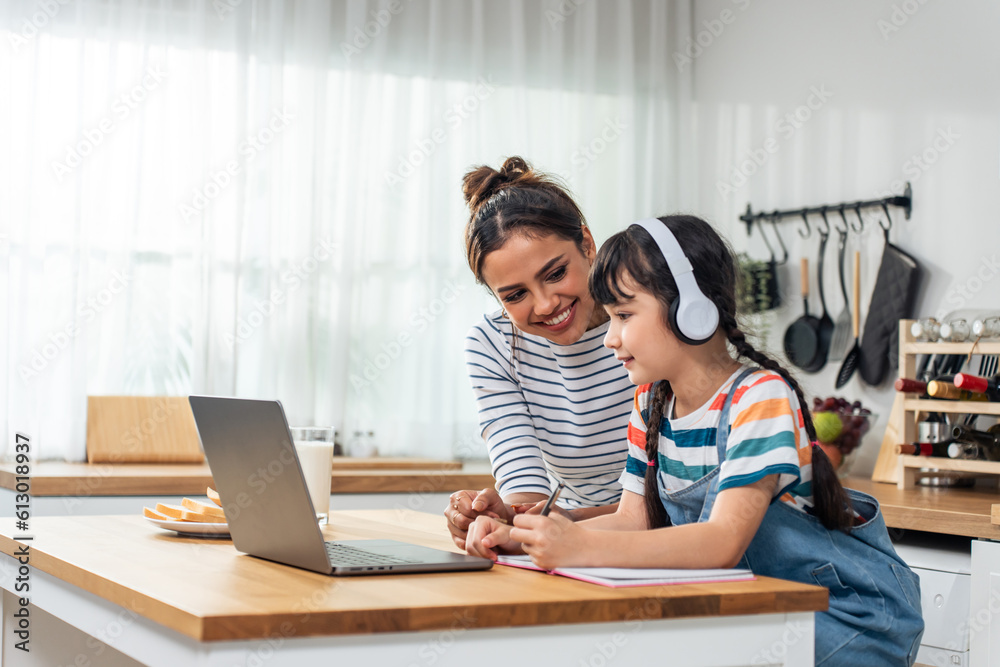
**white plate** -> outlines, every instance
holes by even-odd
[[[227,523],[208,523],[184,521],[164,520],[155,519],[148,517],[143,517],[148,521],[157,526],[165,530],[176,532],[181,535],[227,537],[230,535]]]

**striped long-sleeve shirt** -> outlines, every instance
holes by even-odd
[[[477,400],[482,435],[486,441],[500,496],[516,493],[549,493],[555,480],[567,484],[561,496],[564,507],[597,506],[616,503],[622,493],[619,481],[627,455],[626,431],[635,390],[621,364],[603,343],[608,323],[587,331],[577,343],[562,346],[538,336],[516,332],[516,361],[511,361],[512,324],[497,312],[486,317],[468,332],[465,352],[468,372]]]
[[[746,377],[735,391],[729,417],[731,428],[726,449],[726,457],[719,474],[719,490],[751,484],[771,474],[779,475],[774,497],[800,510],[809,511],[812,507],[812,450],[804,425],[800,404],[794,392],[779,374],[771,371],[759,370]],[[693,412],[680,418],[673,418],[673,397],[664,412],[668,418],[661,419],[657,461],[659,478],[668,493],[677,492],[695,483],[719,466],[716,435],[724,402],[740,369],[729,378],[710,400]],[[645,448],[647,427],[645,421],[652,385],[644,385],[636,389],[633,411],[628,427],[629,455],[622,481],[624,489],[642,495],[648,459]]]

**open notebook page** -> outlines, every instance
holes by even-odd
[[[676,569],[654,568],[558,568],[547,572],[605,586],[618,587],[732,581],[753,580],[754,576],[750,570],[744,569]],[[499,556],[498,564],[540,571],[545,571],[533,564],[528,556],[523,555]]]

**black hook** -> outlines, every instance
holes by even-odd
[[[892,220],[888,208],[887,204],[884,200],[881,204],[886,220],[886,224],[882,224],[882,220],[879,220],[879,223],[883,230],[887,242],[889,238],[889,231],[892,226]]]
[[[881,206],[885,215],[887,224],[883,225],[880,219],[880,225],[887,233],[891,228],[892,224],[892,220],[888,208],[887,204],[884,200],[881,204]]]
[[[809,237],[811,234],[811,229],[806,212],[804,210],[800,213],[804,221],[806,230],[804,234],[800,228],[798,231],[800,237],[804,239]]]
[[[848,228],[849,224],[844,213],[844,207],[842,204],[838,209],[839,214],[844,224],[843,229],[835,223],[834,226],[838,233],[845,236],[848,232]]]
[[[769,219],[772,225],[783,254],[783,257],[781,261],[776,264],[780,266],[786,264],[789,258],[788,251],[778,230],[777,224],[778,216],[774,215]]]
[[[851,222],[851,227],[853,231],[858,234],[862,233],[864,229],[864,221],[861,214],[861,209],[860,205],[856,204],[853,208],[858,219],[858,225],[856,226]]]
[[[763,224],[759,218],[757,222],[761,235],[767,248],[770,253],[770,258],[771,262],[776,262],[775,254],[770,242],[767,237],[765,233]]]
[[[821,237],[828,237],[831,229],[827,216],[827,207],[825,206],[821,208],[820,212],[824,222],[825,229],[820,229],[820,233]]]

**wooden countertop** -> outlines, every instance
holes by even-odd
[[[754,581],[613,589],[541,573],[499,566],[484,572],[331,577],[238,554],[229,540],[182,538],[159,529],[138,516],[32,517],[30,549],[31,566],[197,640],[208,641],[286,636],[347,635],[454,628],[456,623],[478,628],[770,613],[788,613],[826,610],[828,594],[825,588],[761,577]],[[330,526],[323,527],[326,539],[358,539],[391,537],[455,552],[441,516],[402,510],[333,512]],[[0,519],[0,551],[11,556],[15,550],[13,517]]]
[[[207,486],[214,486],[208,464],[126,464],[122,463],[106,464],[40,462],[31,465],[31,493],[35,496],[204,495]],[[331,486],[332,493],[448,493],[461,489],[479,489],[494,486],[492,475],[463,471],[461,462],[424,459],[335,457]],[[16,484],[15,464],[0,464],[0,488],[13,490]]]
[[[888,527],[989,539],[1000,539],[1000,526],[992,524],[991,513],[993,504],[1000,503],[1000,493],[995,489],[970,489],[925,487],[901,490],[894,484],[874,482],[869,479],[850,477],[843,480],[845,486],[874,496],[879,502]]]

